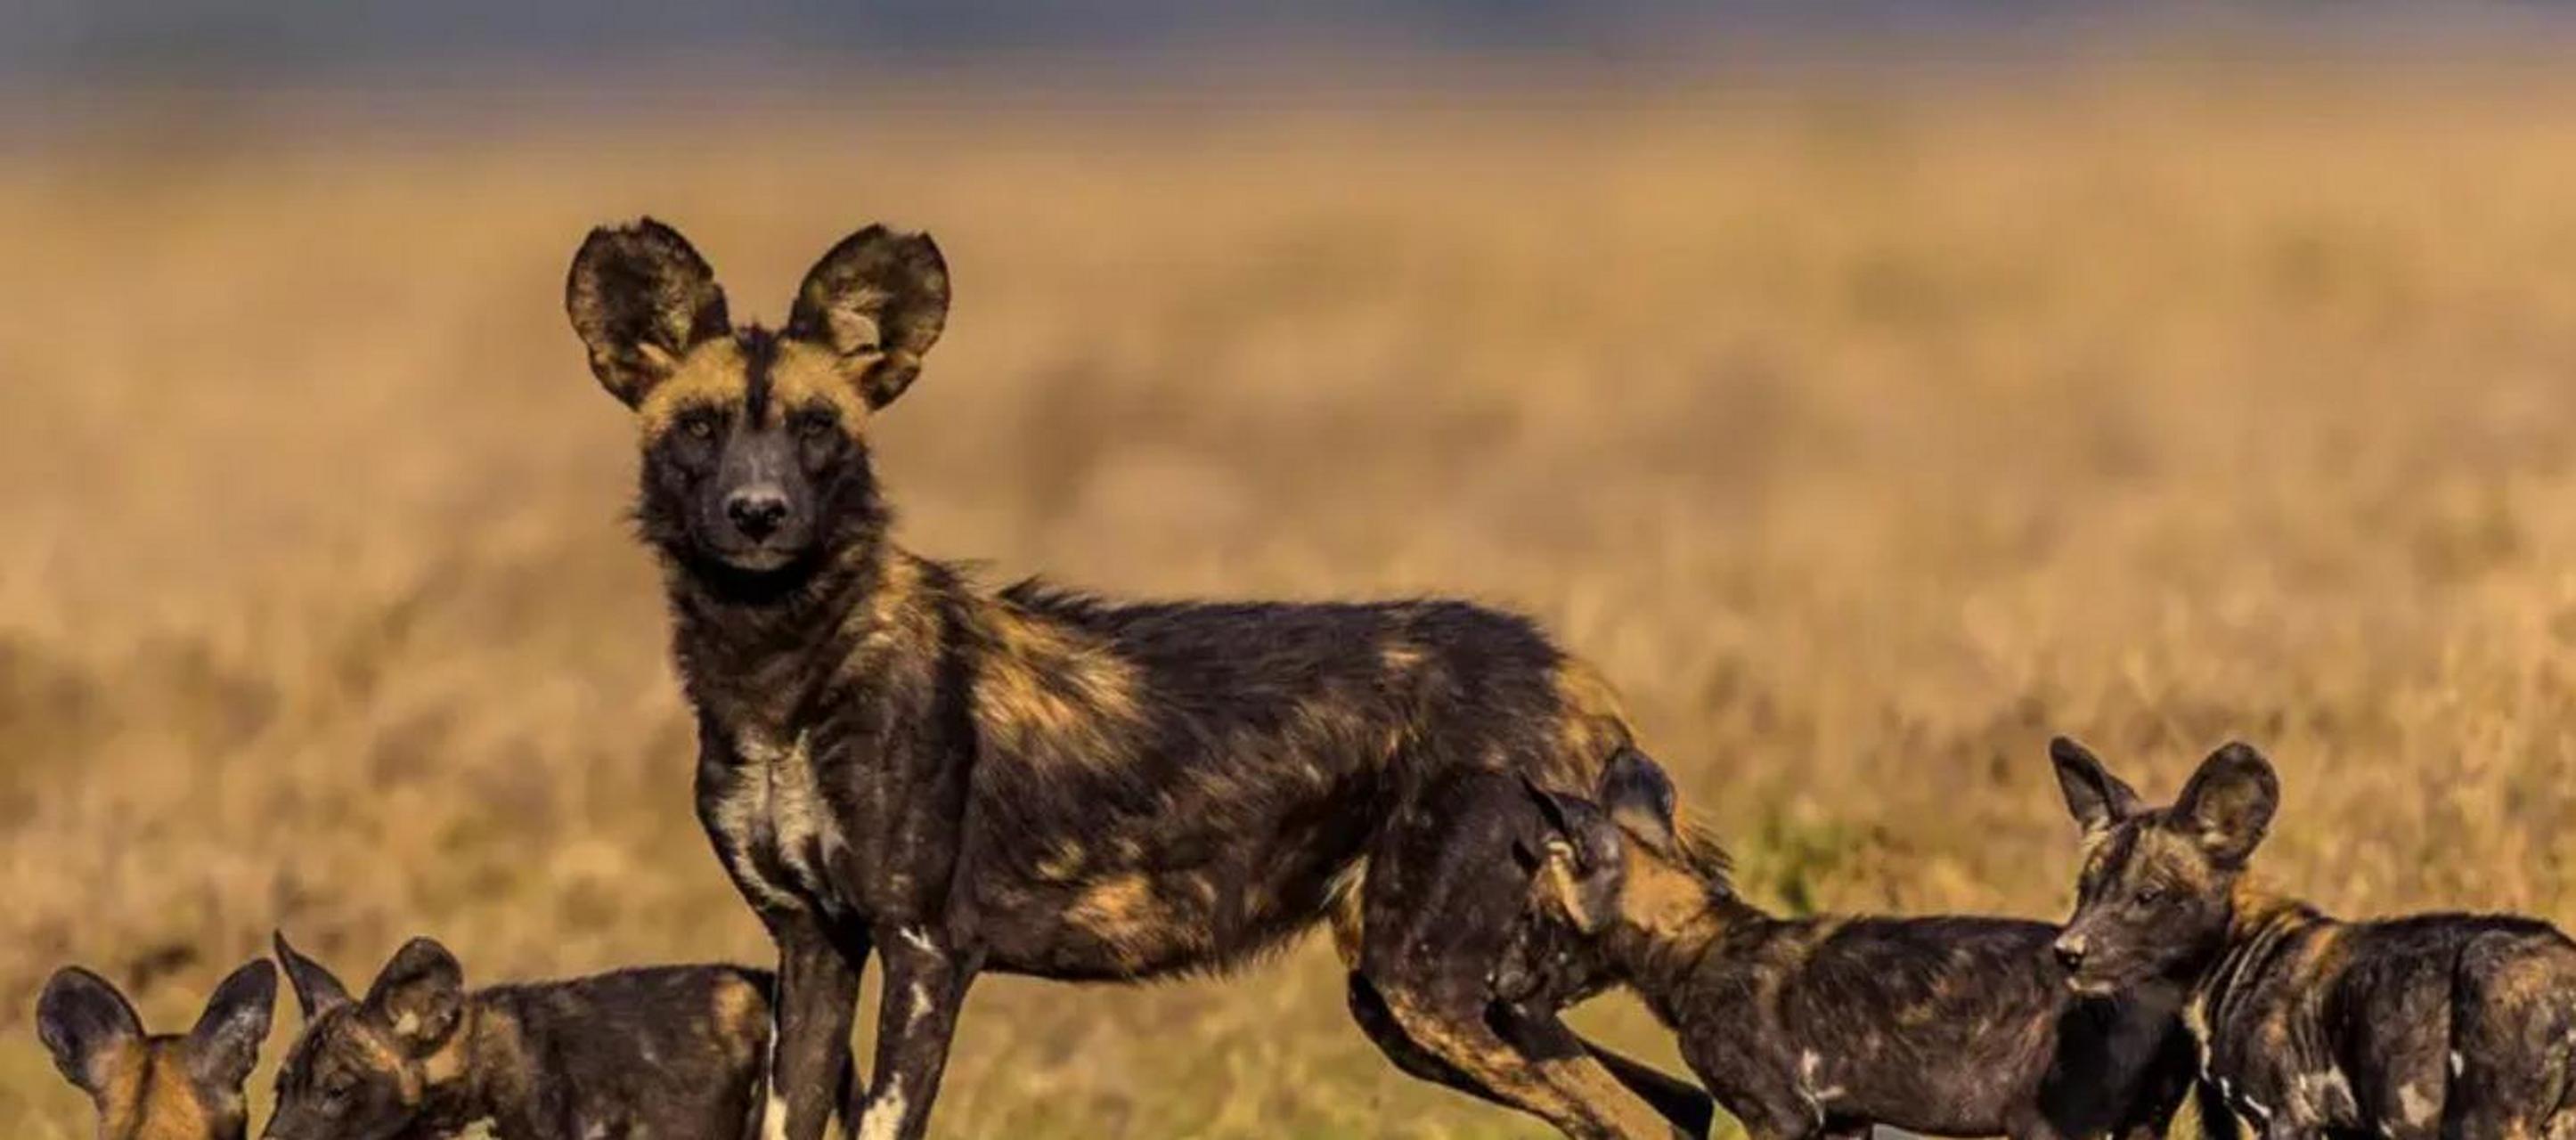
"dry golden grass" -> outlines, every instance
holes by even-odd
[[[758,961],[765,943],[707,853],[688,808],[692,737],[666,666],[656,582],[620,522],[634,463],[624,414],[590,380],[557,308],[563,264],[587,225],[653,210],[701,242],[747,315],[776,317],[808,258],[875,216],[934,228],[955,264],[959,306],[923,383],[880,423],[881,460],[915,548],[1129,594],[1334,596],[1457,591],[1536,612],[1619,682],[1689,799],[1731,838],[1753,895],[1777,906],[2062,914],[2073,846],[2041,753],[2049,731],[2078,733],[2165,793],[2208,746],[2243,734],[2281,763],[2288,805],[2264,866],[2338,911],[2501,906],[2576,918],[2576,294],[2576,87],[2507,75],[2181,71],[1996,84],[1841,87],[1385,115],[982,114],[795,108],[455,133],[137,134],[20,147],[1,160],[0,542],[0,1133],[86,1135],[86,1106],[51,1074],[25,1018],[44,973],[75,960],[139,986],[148,1015],[172,1027],[277,924],[357,978],[410,933],[439,934],[486,980],[720,955]],[[1531,1128],[1395,1075],[1345,1023],[1330,955],[1311,944],[1245,978],[1121,990],[990,979],[975,994],[939,1118],[943,1136],[1527,1136]],[[1632,1006],[1585,1014],[1618,1041],[1663,1050]]]

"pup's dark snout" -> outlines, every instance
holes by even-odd
[[[746,537],[756,541],[763,539],[778,531],[787,518],[790,509],[786,496],[775,487],[762,486],[743,489],[730,494],[726,501],[726,512],[735,527]]]
[[[2069,934],[2059,938],[2052,946],[2053,955],[2060,964],[2070,972],[2078,970],[2083,964],[2087,954],[2086,940],[2080,935]]]

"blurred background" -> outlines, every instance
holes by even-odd
[[[841,234],[876,218],[934,231],[954,267],[957,305],[923,382],[876,424],[878,455],[912,548],[1121,594],[1334,597],[1453,592],[1533,612],[1605,669],[1766,906],[2063,915],[2075,860],[2043,741],[2076,733],[2161,796],[2213,745],[2241,735],[2275,755],[2288,792],[2265,868],[2335,912],[2508,907],[2576,921],[2576,255],[2576,21],[2543,8],[2079,5],[1472,0],[1236,6],[1181,3],[564,4],[17,0],[0,22],[0,947],[0,1133],[87,1136],[87,1104],[54,1074],[27,1021],[38,986],[66,961],[107,973],[170,1031],[278,925],[356,984],[410,934],[444,938],[479,982],[767,951],[691,817],[692,734],[669,671],[655,574],[622,518],[634,478],[633,426],[589,376],[559,308],[564,266],[589,226],[649,211],[683,228],[716,265],[742,318],[780,318],[797,275]],[[1105,990],[992,978],[975,993],[935,1129],[946,1137],[1538,1136],[1527,1124],[1398,1076],[1347,1024],[1330,952],[1309,943],[1243,978]],[[1672,1058],[1635,1006],[1609,998],[1580,1019],[1620,1043]]]

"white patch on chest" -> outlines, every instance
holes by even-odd
[[[2358,1107],[2346,1078],[2339,1068],[2330,1066],[2323,1070],[2300,1073],[2293,1078],[2291,1091],[2296,1109],[2297,1118],[2316,1122],[2348,1121],[2358,1114]]]
[[[494,1118],[484,1117],[466,1123],[461,1129],[445,1133],[440,1140],[502,1140],[497,1122]]]
[[[1844,1095],[1845,1090],[1837,1084],[1826,1084],[1823,1080],[1823,1058],[1815,1050],[1802,1050],[1799,1057],[1798,1072],[1798,1089],[1820,1121],[1825,1117],[1827,1105]]]
[[[856,1135],[858,1140],[896,1140],[907,1108],[900,1075],[889,1080],[885,1093],[872,1099],[862,1114]]]
[[[916,1027],[931,1011],[933,1005],[925,984],[916,980],[911,986],[909,993],[910,1007],[907,1014],[906,1028]]]
[[[828,860],[846,844],[817,791],[807,736],[801,733],[783,747],[767,736],[746,732],[736,739],[734,748],[740,763],[728,775],[731,782],[721,791],[713,810],[716,827],[738,851],[728,868],[753,893],[772,905],[801,909],[804,903],[791,887],[817,897],[828,895],[827,882],[812,860],[817,850]],[[754,851],[772,851],[793,881],[784,883],[770,881],[749,856]]]
[[[778,1091],[776,1068],[780,1032],[777,1015],[773,1012],[762,1081],[765,1097],[762,1113],[761,1140],[785,1140],[787,1125],[787,1108]]]
[[[2408,1083],[2399,1088],[2399,1107],[2403,1122],[2411,1127],[2420,1128],[2429,1126],[2438,1120],[2441,1109],[2440,1097],[2428,1095],[2415,1083]]]

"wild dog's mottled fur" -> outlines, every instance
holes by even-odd
[[[839,244],[808,274],[782,331],[734,327],[708,266],[674,231],[652,222],[594,232],[574,261],[567,306],[603,385],[639,412],[644,456],[637,519],[666,569],[677,661],[700,722],[699,809],[715,848],[779,945],[784,983],[776,1080],[789,1140],[813,1140],[825,1129],[863,962],[873,952],[886,970],[877,1062],[859,1126],[868,1138],[921,1136],[967,986],[985,968],[1054,978],[1124,980],[1221,969],[1258,955],[1332,914],[1372,1036],[1410,1068],[1534,1112],[1579,1135],[1662,1135],[1667,1128],[1586,1056],[1544,1062],[1488,1024],[1487,961],[1450,951],[1495,932],[1465,929],[1457,891],[1525,892],[1488,874],[1450,879],[1397,853],[1450,827],[1430,786],[1458,771],[1527,773],[1562,787],[1583,787],[1630,733],[1606,686],[1522,619],[1465,604],[1115,603],[1030,583],[997,590],[895,545],[867,452],[875,412],[911,384],[946,318],[947,268],[929,239],[870,227]]]
[[[247,1131],[247,1106],[242,1090],[269,1030],[276,985],[276,968],[263,959],[243,966],[220,983],[194,1027],[184,1035],[147,1035],[131,1004],[109,981],[76,966],[58,971],[44,988],[37,1011],[37,1032],[65,1078],[91,1096],[98,1112],[99,1140],[242,1140]]]
[[[1985,917],[1774,919],[1734,895],[1715,845],[1674,827],[1670,786],[1654,764],[1632,750],[1610,762],[1596,804],[1532,789],[1553,830],[1536,859],[1532,924],[1570,928],[1594,940],[1604,962],[1680,1034],[1684,1056],[1718,1100],[1759,1139],[1857,1134],[1878,1123],[1932,1134],[2049,1137],[2161,1134],[2189,1087],[2193,1056],[2176,1012],[2179,995],[2079,1001],[2048,954],[2053,926]],[[1506,965],[1504,983],[1533,980],[1518,960]]]
[[[760,1078],[767,1048],[772,978],[764,972],[729,966],[645,967],[566,981],[496,986],[467,992],[457,961],[432,939],[415,939],[396,953],[363,997],[355,1000],[329,971],[295,951],[280,934],[276,944],[306,1022],[278,1074],[276,1109],[263,1136],[280,1140],[416,1140],[466,1135],[498,1140],[596,1140],[615,1137],[751,1138],[758,1136]]]
[[[2104,993],[2143,984],[2191,986],[2186,1016],[2200,1039],[2206,1074],[2266,1136],[2535,1137],[2569,1125],[2576,1055],[2576,944],[2542,921],[2512,916],[2441,914],[2345,923],[2249,884],[2244,868],[2276,809],[2279,785],[2268,761],[2244,744],[2228,744],[2206,759],[2172,807],[2151,809],[2083,747],[2061,737],[2051,750],[2070,809],[2087,832],[2077,909],[2058,944],[2076,985]]]

